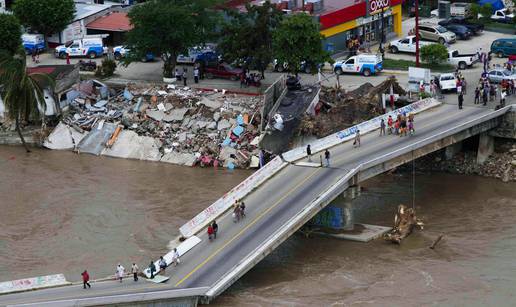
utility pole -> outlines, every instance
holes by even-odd
[[[420,66],[419,55],[419,14],[418,1],[420,0],[415,0],[415,29],[416,49],[416,67],[418,67]]]
[[[384,35],[385,37],[384,30],[384,9],[383,7],[380,14],[381,22],[381,28],[380,47],[380,51],[382,55],[382,60],[384,57]]]

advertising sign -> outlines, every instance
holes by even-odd
[[[378,13],[383,10],[390,7],[390,0],[370,0],[368,3],[368,9],[369,15],[372,15]]]

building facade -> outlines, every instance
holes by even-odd
[[[322,12],[319,16],[319,20],[321,27],[321,34],[325,36],[324,48],[330,52],[335,53],[347,50],[347,41],[352,38],[357,37],[362,42],[367,42],[370,44],[379,43],[381,39],[382,27],[385,34],[384,39],[384,43],[393,37],[402,35],[402,17],[401,0],[377,0],[351,1],[343,0],[338,2],[343,4],[347,2],[347,5],[339,9]]]

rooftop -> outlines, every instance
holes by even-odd
[[[110,4],[91,4],[79,2],[76,2],[75,5],[76,10],[74,18],[74,21],[77,21],[83,19],[100,12],[108,9],[112,7],[114,5]]]
[[[125,32],[131,30],[132,26],[126,12],[114,12],[107,15],[100,17],[86,25],[86,28],[91,29],[103,30],[121,32]]]

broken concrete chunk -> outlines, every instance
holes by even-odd
[[[213,110],[219,109],[222,107],[222,103],[218,101],[208,99],[207,97],[203,97],[199,102],[200,104],[204,105],[209,108]]]
[[[160,161],[179,165],[192,166],[194,165],[197,159],[195,155],[195,154],[186,153],[172,152],[167,154],[166,154],[162,157]]]
[[[220,114],[219,112],[215,112],[213,115],[213,120],[214,118],[215,122],[218,122],[220,118]]]
[[[219,121],[217,126],[217,130],[222,130],[230,128],[232,126],[228,120],[224,119],[223,119]]]
[[[182,108],[178,109],[174,109],[167,115],[166,113],[165,116],[164,115],[163,120],[167,122],[178,121],[182,121],[185,117],[185,116],[189,109],[187,108]]]
[[[162,121],[165,115],[164,111],[155,110],[151,110],[147,109],[146,112],[147,116],[148,116],[153,119],[157,121]]]

